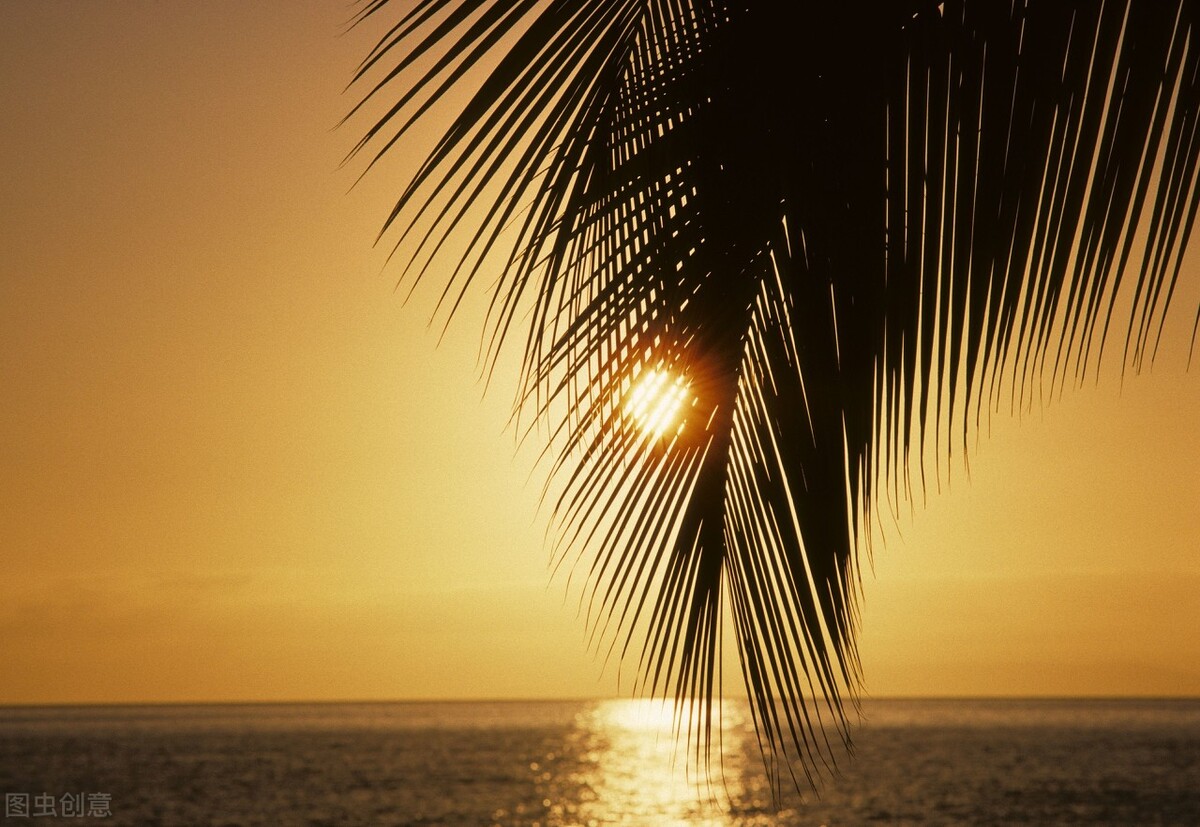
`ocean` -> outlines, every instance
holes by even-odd
[[[211,825],[620,825],[1089,825],[1200,825],[1200,700],[865,700],[864,719],[854,730],[854,758],[842,759],[816,792],[789,790],[774,804],[744,703],[726,700],[722,713],[723,758],[706,773],[674,748],[670,708],[654,701],[606,701],[177,705],[61,707],[0,707],[0,824]]]

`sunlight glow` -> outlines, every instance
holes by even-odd
[[[651,438],[658,439],[679,434],[683,430],[682,411],[690,396],[689,390],[683,379],[667,371],[652,369],[638,379],[629,394],[624,406],[626,415],[635,422],[640,429]]]
[[[674,725],[677,714],[676,705],[670,701],[661,699],[640,698],[606,703],[603,717],[607,726],[625,731],[653,733],[669,736],[674,735]]]

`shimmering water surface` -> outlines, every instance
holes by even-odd
[[[1200,825],[1200,700],[924,701],[867,701],[864,720],[855,730],[855,757],[822,785],[820,797],[790,793],[774,806],[744,704],[727,701],[723,711],[723,760],[706,775],[675,754],[670,708],[650,701],[323,704],[0,708],[0,807],[40,801],[43,815],[53,807],[59,816],[0,817],[0,824],[245,825],[875,825]],[[104,795],[112,816],[62,817],[63,795]]]

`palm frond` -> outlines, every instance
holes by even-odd
[[[637,662],[644,686],[706,712],[720,693],[720,645],[729,616],[764,756],[780,778],[834,764],[849,736],[847,709],[861,683],[856,647],[857,549],[870,533],[881,484],[898,500],[930,441],[938,458],[962,452],[986,408],[1021,404],[1088,373],[1114,329],[1124,331],[1125,360],[1136,368],[1152,358],[1199,202],[1200,49],[1196,2],[1069,2],[1065,0],[902,2],[868,13],[849,4],[733,3],[716,0],[421,0],[387,35],[359,70],[370,101],[392,96],[356,150],[377,159],[396,150],[439,101],[464,84],[475,89],[400,197],[385,223],[414,283],[448,254],[457,264],[442,293],[453,309],[487,262],[504,264],[491,296],[489,352],[523,334],[522,408],[548,426],[562,492],[555,508],[562,548],[588,580],[590,622],[603,646]],[[647,378],[672,388],[683,418],[656,432],[631,413],[630,398]],[[1116,296],[1133,277],[1131,310],[1119,311]],[[367,19],[389,5],[376,0],[362,8]]]

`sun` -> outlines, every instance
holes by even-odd
[[[684,424],[682,414],[686,403],[691,395],[683,378],[664,370],[651,369],[636,380],[624,403],[625,415],[634,422],[643,433],[655,440],[679,434],[683,429]]]

